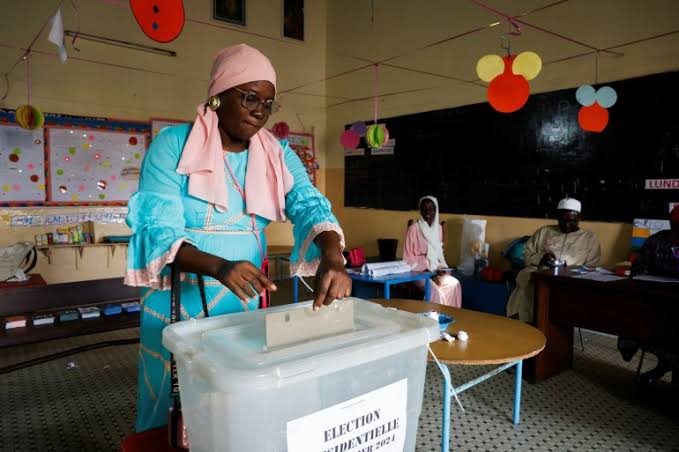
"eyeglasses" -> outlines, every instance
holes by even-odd
[[[263,114],[269,115],[273,114],[277,112],[281,109],[281,105],[273,99],[267,100],[261,100],[258,95],[252,92],[247,92],[242,90],[238,88],[233,88],[237,91],[242,95],[242,106],[251,112],[256,110],[261,103],[262,107]]]

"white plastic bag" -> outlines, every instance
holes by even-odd
[[[37,257],[37,253],[32,242],[19,242],[12,245],[4,247],[0,247],[0,282],[9,280],[20,281],[24,281],[28,279],[25,274],[32,270],[35,265]]]
[[[459,269],[462,274],[469,276],[474,274],[475,260],[487,258],[488,246],[485,242],[485,231],[487,220],[473,219],[465,216],[463,222],[463,227],[461,239],[461,245],[460,264]]]

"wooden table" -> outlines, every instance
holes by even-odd
[[[577,278],[573,272],[568,270],[558,271],[547,270],[535,272],[532,277],[535,284],[536,298],[535,304],[536,326],[547,338],[547,345],[544,352],[535,359],[534,377],[537,382],[572,367],[573,353],[573,327],[577,326],[615,335],[619,335],[637,339],[644,345],[664,345],[675,349],[679,348],[679,329],[676,324],[679,317],[679,284],[642,281],[627,279],[609,282],[601,282]]]
[[[414,300],[390,299],[372,300],[386,307],[393,307],[405,311],[417,313],[431,310],[435,310],[455,318],[455,322],[449,326],[448,333],[455,334],[462,330],[468,333],[470,339],[466,342],[460,341],[448,342],[440,340],[430,344],[431,350],[438,360],[445,381],[443,399],[442,452],[448,452],[450,428],[451,379],[447,365],[484,365],[501,364],[501,366],[475,379],[455,388],[453,392],[458,394],[490,378],[511,367],[516,366],[515,385],[515,395],[513,411],[513,423],[518,424],[520,420],[520,409],[522,366],[523,360],[539,354],[545,347],[545,336],[534,327],[519,321],[500,316]]]
[[[47,284],[40,274],[30,274],[26,276],[29,278],[25,281],[10,281],[0,282],[0,289],[11,288],[24,287],[43,286]]]

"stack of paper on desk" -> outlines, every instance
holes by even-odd
[[[636,280],[656,282],[669,283],[679,283],[679,279],[670,277],[659,276],[651,275],[638,275],[632,278]]]
[[[362,272],[367,275],[374,278],[391,274],[406,273],[411,271],[410,266],[403,261],[391,261],[388,262],[364,264],[362,268]]]
[[[592,280],[602,282],[608,282],[627,279],[629,278],[614,275],[606,273],[594,272],[587,273],[581,274],[573,277],[575,278]]]

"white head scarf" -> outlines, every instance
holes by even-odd
[[[428,271],[434,271],[440,268],[448,266],[443,253],[443,246],[440,235],[439,210],[438,202],[436,198],[432,196],[425,196],[419,199],[418,207],[422,205],[423,200],[427,199],[432,201],[436,210],[431,227],[421,216],[417,223],[427,243],[427,249]]]

